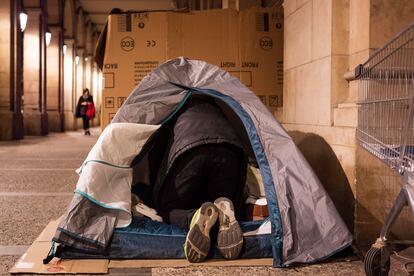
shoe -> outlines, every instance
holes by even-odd
[[[89,134],[87,132],[89,131],[84,131],[84,134],[85,136]]]
[[[189,262],[194,263],[200,262],[205,260],[209,252],[211,246],[210,231],[211,227],[216,223],[218,216],[218,212],[214,204],[210,202],[205,202],[195,213],[192,218],[189,229],[184,246],[184,252],[186,257]]]
[[[87,130],[87,135],[90,136],[91,134],[89,130]]]
[[[219,216],[219,228],[217,238],[217,247],[222,255],[226,259],[234,259],[238,257],[241,251],[243,244],[243,237],[242,232],[240,226],[235,217],[234,211],[234,207],[232,201],[224,197],[216,199],[214,203],[218,210]]]

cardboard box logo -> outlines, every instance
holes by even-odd
[[[118,99],[118,106],[116,107],[120,108],[122,106],[125,101],[127,97],[120,97],[116,98]]]
[[[104,107],[107,108],[114,108],[114,97],[105,97],[105,102]]]
[[[135,46],[135,42],[133,38],[128,36],[122,38],[120,44],[122,50],[128,52],[133,50]]]
[[[266,51],[268,51],[272,49],[273,47],[273,42],[272,38],[265,36],[263,37],[259,40],[259,42],[260,48]]]

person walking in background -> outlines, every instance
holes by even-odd
[[[84,135],[90,135],[89,126],[89,120],[93,119],[95,116],[95,109],[93,101],[93,97],[91,96],[88,88],[83,89],[83,95],[79,98],[76,109],[76,117],[78,118],[82,118],[84,133]]]

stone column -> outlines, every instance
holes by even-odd
[[[92,56],[88,55],[84,57],[84,78],[85,82],[84,83],[84,87],[89,89],[91,94],[92,94],[93,90],[92,83]]]
[[[64,117],[64,122],[65,130],[76,130],[75,115],[75,111],[77,100],[75,86],[76,77],[75,64],[75,42],[73,38],[65,38],[64,43],[66,46],[66,52],[64,55]]]
[[[84,78],[85,82],[84,83],[84,87],[89,89],[90,93],[93,97],[93,98],[96,103],[96,96],[93,85],[93,63],[92,56],[90,55],[86,55],[84,59]],[[95,120],[91,120],[91,126],[95,126]]]
[[[27,27],[24,33],[24,64],[23,68],[24,86],[24,109],[25,133],[29,135],[44,135],[48,133],[47,125],[46,98],[45,75],[44,75],[46,63],[45,62],[45,54],[46,52],[44,43],[45,41],[42,20],[42,10],[39,8],[32,8],[27,9],[28,17]]]
[[[11,71],[10,64],[10,59],[12,55],[10,46],[13,42],[11,40],[12,27],[10,19],[10,15],[11,5],[10,1],[0,1],[0,23],[2,27],[0,30],[0,57],[2,62],[0,64],[0,119],[2,123],[0,125],[0,140],[6,140],[12,139],[12,124],[13,124],[10,98],[11,94],[10,92],[12,85],[10,82]]]
[[[80,96],[82,95],[83,91],[85,79],[84,68],[84,48],[77,48],[76,52],[79,59],[78,64],[75,64],[76,79],[75,94],[76,104]],[[76,121],[76,128],[82,128],[82,123],[81,119],[78,118]]]
[[[49,131],[53,132],[57,132],[62,131],[62,123],[63,115],[61,112],[61,104],[62,102],[60,90],[60,61],[61,49],[60,44],[61,26],[48,26],[52,36],[50,44],[47,48],[47,111],[48,115]]]
[[[99,70],[96,64],[96,63],[93,64],[92,75],[92,83],[93,93],[95,108],[95,117],[93,120],[93,126],[99,126],[100,124],[100,114],[99,110],[101,99],[101,93],[100,86],[99,82],[100,82],[99,74]]]
[[[22,34],[20,30],[19,15],[21,8],[21,1],[0,1],[0,31],[0,57],[1,61],[0,66],[0,140],[23,139],[23,118],[21,112],[22,75],[21,66],[22,68]]]

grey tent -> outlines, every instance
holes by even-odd
[[[320,182],[287,133],[257,97],[236,78],[216,66],[200,61],[186,59],[181,57],[165,63],[144,78],[127,99],[110,124],[105,130],[79,170],[80,176],[73,199],[55,234],[54,241],[81,249],[101,249],[107,247],[114,228],[127,226],[131,216],[131,165],[132,161],[143,155],[154,134],[167,122],[171,119],[190,97],[199,96],[212,97],[246,140],[247,150],[251,156],[258,164],[263,181],[271,222],[271,243],[275,267],[280,267],[295,263],[311,263],[326,258],[350,245],[352,241],[352,237]]]

